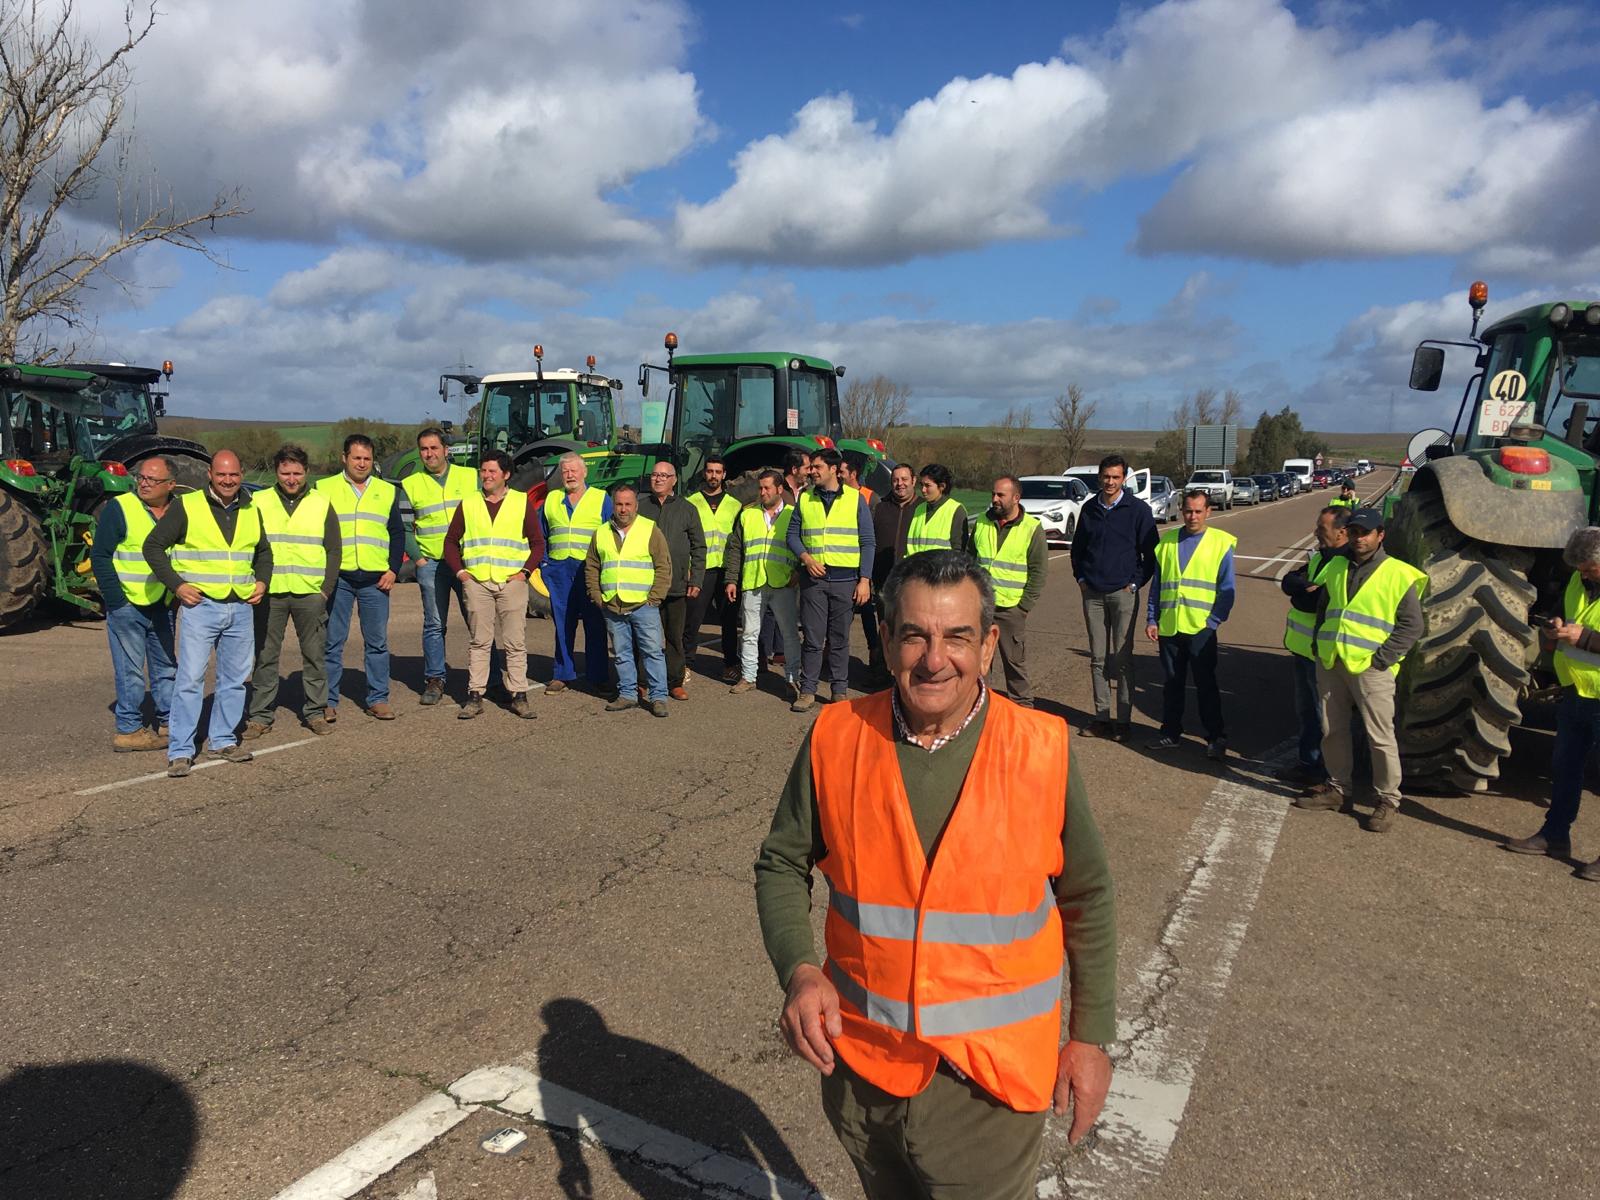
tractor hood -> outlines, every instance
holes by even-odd
[[[1585,498],[1581,490],[1548,491],[1516,490],[1498,485],[1489,478],[1487,461],[1475,456],[1455,455],[1434,460],[1419,469],[1411,489],[1433,486],[1440,490],[1451,524],[1467,536],[1484,543],[1536,549],[1559,549],[1565,546],[1572,531],[1587,524]]]

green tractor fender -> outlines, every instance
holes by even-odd
[[[1396,507],[1404,507],[1408,499],[1419,499],[1429,490],[1438,492],[1453,529],[1478,542],[1534,549],[1563,549],[1573,530],[1587,524],[1586,497],[1579,486],[1576,472],[1563,459],[1552,455],[1550,478],[1538,481],[1554,485],[1546,491],[1513,485],[1535,482],[1527,476],[1510,476],[1511,487],[1492,479],[1482,458],[1460,455],[1436,459],[1418,470],[1409,491]]]

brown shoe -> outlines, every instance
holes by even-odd
[[[1131,722],[1118,722],[1113,725],[1111,737],[1113,741],[1121,743],[1127,742],[1131,735]]]
[[[669,714],[669,710],[666,701],[662,700],[650,701],[648,707],[653,717],[662,718],[666,718]]]
[[[334,731],[333,727],[329,724],[323,716],[319,715],[306,719],[303,723],[306,729],[316,736],[330,736]]]
[[[246,741],[259,739],[271,731],[271,724],[252,720],[247,722],[242,731],[241,738]]]
[[[689,698],[686,688],[681,685],[669,688],[669,696],[674,700],[685,701]]]
[[[1389,831],[1394,816],[1398,811],[1397,806],[1380,801],[1374,810],[1362,820],[1362,827],[1369,832],[1382,833]]]
[[[325,721],[331,725],[336,723],[338,719],[337,706],[329,705],[325,710],[323,716]]]
[[[483,712],[483,699],[480,693],[470,692],[465,703],[458,710],[458,719],[466,720],[475,718]]]
[[[237,764],[253,762],[253,753],[245,749],[240,745],[232,745],[208,750],[209,756]]]
[[[553,679],[546,685],[545,690],[546,694],[558,694],[567,690],[569,686],[565,680]]]
[[[1574,873],[1576,878],[1587,881],[1600,882],[1600,858],[1597,859],[1578,868]]]
[[[378,720],[387,721],[396,719],[396,714],[388,702],[379,702],[370,706],[366,710],[368,715]]]
[[[830,703],[844,703],[848,698],[848,685],[830,685]]]
[[[519,693],[513,697],[510,706],[510,712],[518,718],[528,720],[535,719],[537,715],[530,706],[525,693]]]
[[[816,694],[801,692],[789,707],[792,712],[801,713],[811,710],[816,704]]]
[[[1503,844],[1503,848],[1514,853],[1532,855],[1547,855],[1553,857],[1570,857],[1571,849],[1570,839],[1553,840],[1540,831],[1528,837],[1508,840]]]
[[[1114,735],[1114,729],[1111,721],[1104,719],[1095,719],[1080,730],[1081,736],[1092,738],[1104,738],[1111,739]]]
[[[1321,783],[1306,789],[1292,802],[1295,807],[1310,811],[1330,811],[1342,808],[1345,801],[1342,793],[1330,783]]]
[[[631,698],[619,696],[604,707],[606,712],[619,712],[639,707],[639,701]]]
[[[755,689],[757,685],[753,680],[741,679],[729,689],[731,694],[743,694]]]
[[[137,731],[127,734],[115,734],[113,740],[113,752],[120,753],[158,750],[166,748],[169,740],[150,729],[143,727]]]
[[[437,705],[443,699],[445,683],[444,679],[438,678],[430,678],[425,681],[424,691],[419,699],[419,703],[424,706],[430,706]]]

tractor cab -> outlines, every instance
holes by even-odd
[[[94,381],[86,390],[78,430],[79,445],[86,447],[85,454],[103,460],[121,463],[132,471],[144,460],[156,455],[166,455],[174,464],[176,480],[186,488],[203,487],[207,479],[211,454],[200,443],[160,433],[157,419],[164,416],[167,394],[163,385],[172,378],[173,364],[169,359],[160,369],[115,363],[70,363],[68,369],[94,375]]]
[[[481,387],[479,443],[483,448],[507,450],[517,459],[608,447],[613,439],[614,423],[613,390],[621,382],[571,369],[557,369],[538,373],[521,371],[483,376]]]
[[[13,365],[0,367],[0,442],[9,475],[14,479],[64,478],[71,473],[75,459],[85,464],[87,476],[126,479],[127,469],[119,460],[102,457],[101,444],[91,433],[91,419],[100,411],[94,390],[100,381],[91,374],[76,370]],[[126,484],[109,483],[108,491],[127,491]]]

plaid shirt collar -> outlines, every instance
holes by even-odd
[[[979,692],[971,710],[958,728],[949,733],[935,737],[931,745],[924,747],[914,734],[905,719],[897,688],[892,691],[892,705],[898,739],[931,753],[937,751],[960,735],[983,709],[986,703],[988,688],[985,680],[980,679]]]

